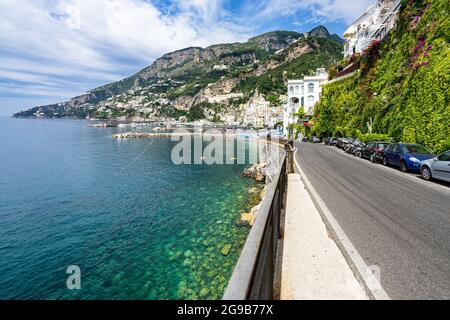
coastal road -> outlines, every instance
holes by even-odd
[[[330,147],[320,144],[297,143],[296,159],[307,177],[342,229],[367,265],[378,265],[381,270],[381,284],[391,299],[450,299],[450,184],[423,181],[417,174],[405,174],[394,168],[385,167],[348,155],[334,147]]]

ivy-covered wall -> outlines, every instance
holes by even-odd
[[[404,0],[397,28],[390,33],[388,37],[380,43],[375,43],[361,58],[361,70],[355,76],[325,86],[321,100],[315,109],[314,122],[314,133],[323,136],[340,134],[353,136],[368,132],[368,122],[372,123],[372,132],[388,135],[397,141],[421,143],[436,153],[450,148],[450,8],[447,0],[434,0],[410,1]]]

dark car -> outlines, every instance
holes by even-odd
[[[336,138],[332,137],[328,138],[327,137],[324,141],[325,145],[332,146],[334,146],[336,144],[337,140]]]
[[[402,172],[413,171],[419,171],[424,160],[433,158],[434,156],[430,151],[423,146],[419,144],[411,144],[395,143],[391,143],[384,151],[382,160],[384,165],[392,165],[400,167]]]
[[[389,142],[377,141],[375,142],[369,142],[366,146],[361,149],[360,154],[357,155],[360,157],[366,159],[368,159],[375,163],[376,162],[381,162],[383,158],[383,153],[386,148],[389,144]]]

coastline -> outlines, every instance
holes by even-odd
[[[245,178],[252,178],[259,184],[265,182],[264,186],[259,191],[257,187],[252,187],[248,190],[249,192],[251,209],[247,212],[242,212],[240,216],[238,224],[241,225],[247,225],[251,227],[258,216],[259,210],[264,199],[267,188],[270,183],[270,177],[267,171],[268,163],[259,161],[258,163],[254,164],[250,167],[243,170],[241,176]],[[239,136],[256,138],[258,140],[263,140],[264,143],[273,145],[279,148],[284,147],[281,143],[273,141],[260,139],[255,131],[253,135],[250,133],[238,133],[234,132],[224,133],[205,133],[201,131],[199,132],[178,132],[180,133],[166,132],[151,133],[143,132],[129,132],[112,135],[114,139],[141,139],[164,138],[168,138],[184,136],[198,136],[196,135],[215,137],[239,137]],[[152,129],[157,131],[165,129],[159,128]]]
[[[25,264],[5,257],[0,263],[0,268],[7,264],[15,267],[3,275],[10,291],[1,292],[9,298],[92,299],[221,299],[249,230],[248,226],[240,226],[237,222],[241,213],[250,209],[258,200],[252,188],[260,189],[253,180],[240,178],[245,165],[217,166],[213,170],[206,166],[186,167],[173,165],[170,158],[171,144],[156,141],[145,155],[136,159],[148,145],[144,142],[117,143],[110,136],[121,129],[113,128],[96,130],[87,127],[88,122],[59,119],[50,125],[44,121],[11,121],[6,116],[2,123],[2,133],[15,136],[16,141],[22,144],[25,154],[12,152],[17,146],[5,140],[5,157],[1,167],[15,175],[4,174],[6,184],[2,184],[5,208],[11,208],[13,220],[9,223],[2,219],[2,227],[5,232],[18,228],[22,231],[15,233],[10,242],[29,241],[30,246],[17,246],[11,253],[24,256]],[[75,248],[71,253],[72,260],[83,261],[85,290],[81,293],[67,292],[64,286],[58,286],[59,278],[51,277],[53,270],[58,268],[68,247]],[[30,274],[36,279],[33,283],[37,290],[31,291],[21,274]],[[36,170],[42,164],[50,163],[59,158],[48,171]],[[66,238],[67,229],[76,229],[76,237]],[[31,240],[43,236],[42,245],[35,245]],[[49,262],[35,274],[41,259]],[[45,228],[36,230],[31,226],[44,224]],[[122,170],[128,163],[134,163],[126,171]],[[53,250],[48,250],[54,243],[59,246]],[[113,270],[129,270],[118,273]],[[106,262],[99,265],[98,260]]]

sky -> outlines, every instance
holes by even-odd
[[[347,27],[367,9],[375,0],[225,0],[6,0],[0,0],[0,116],[10,115],[15,112],[36,106],[64,101],[97,87],[129,76],[147,66],[165,53],[191,46],[205,47],[217,43],[242,42],[255,35],[275,30],[309,31],[320,24],[326,26],[330,32],[342,35]]]

